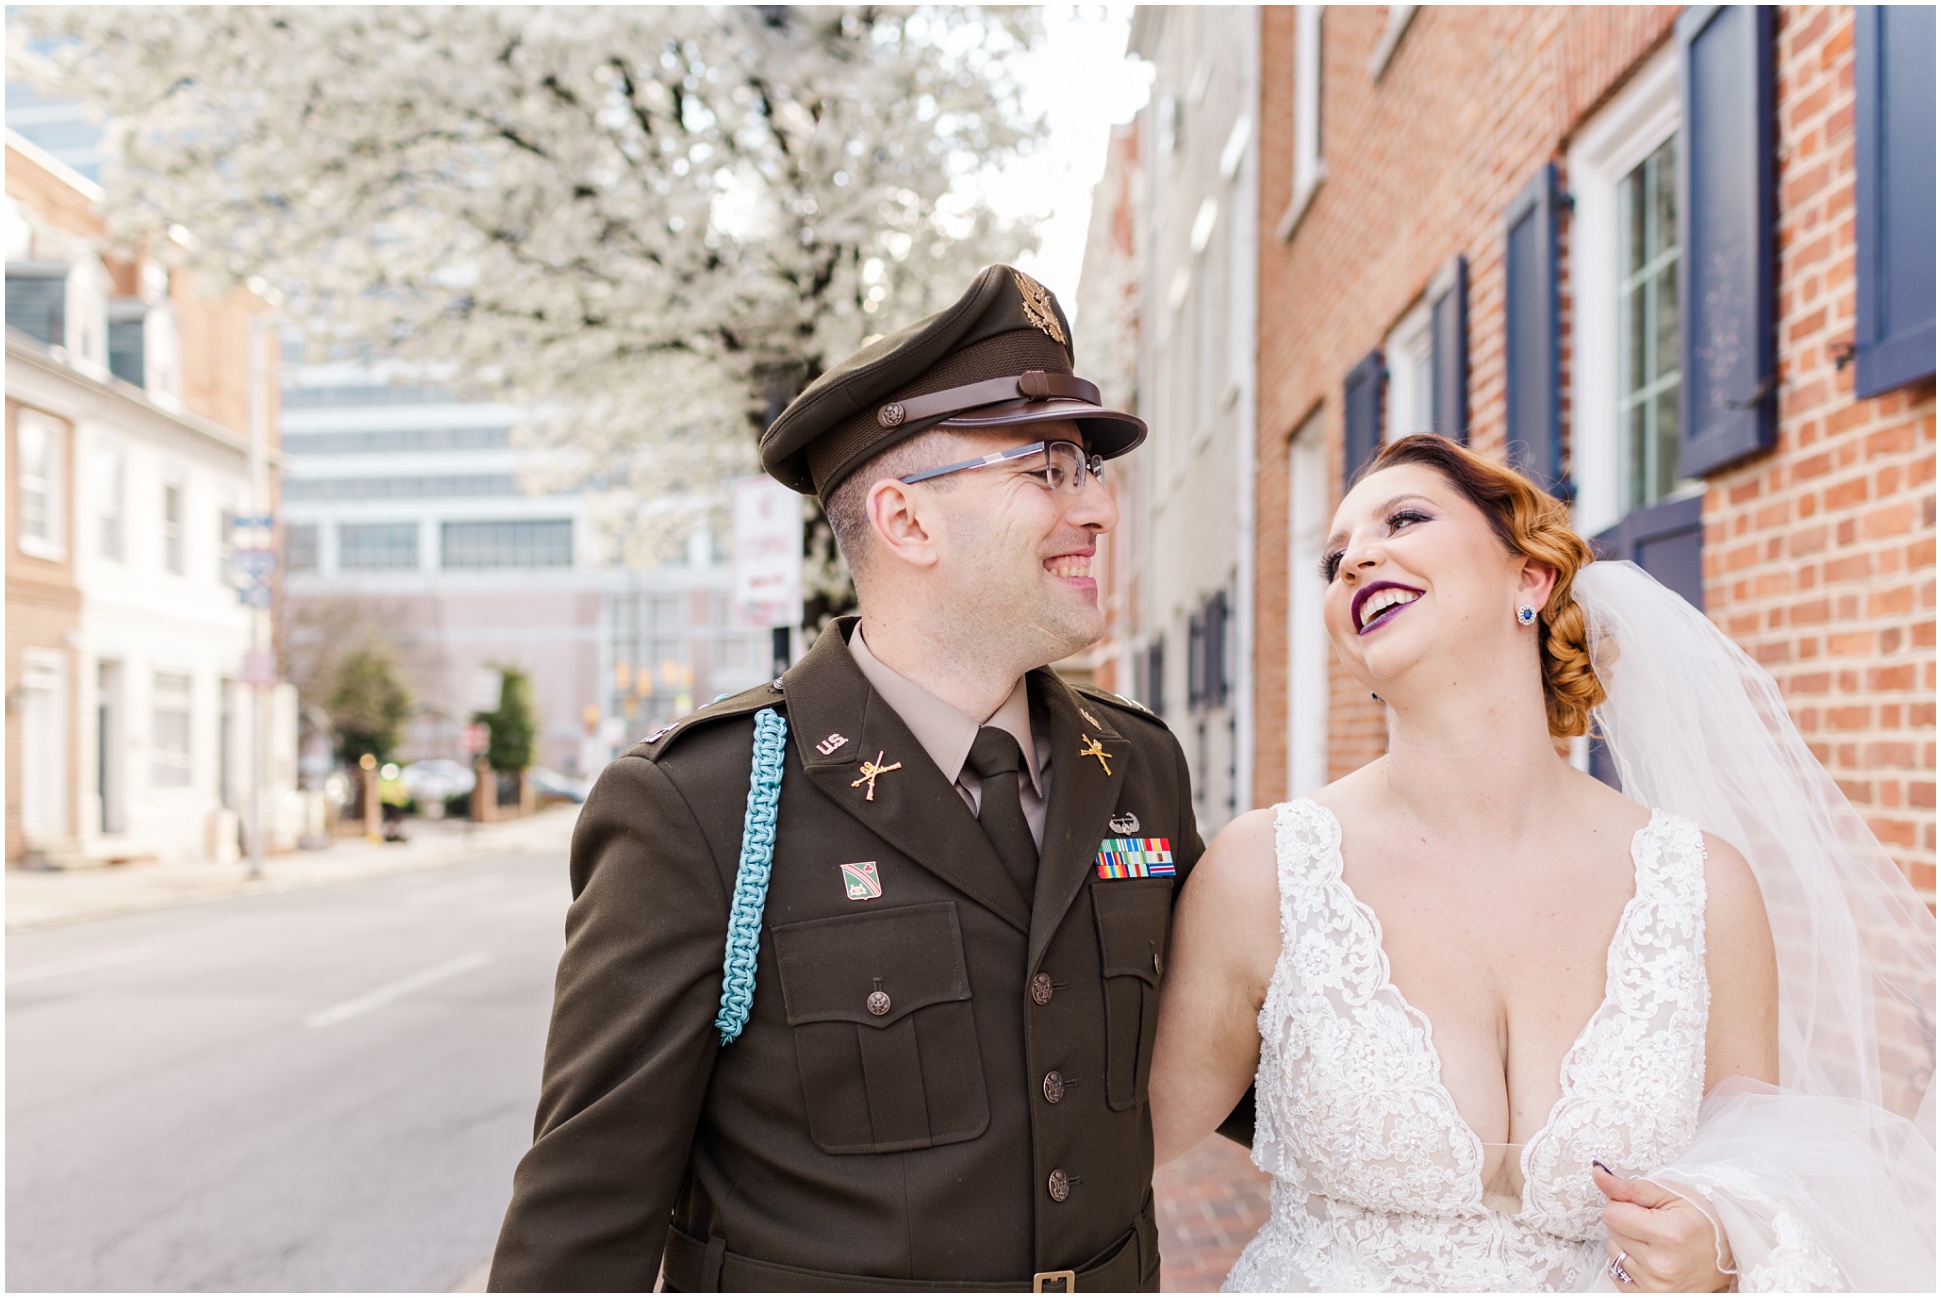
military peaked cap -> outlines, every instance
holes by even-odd
[[[1098,386],[1074,375],[1071,329],[1054,296],[1034,279],[1007,265],[993,265],[982,271],[960,299],[942,311],[872,343],[819,377],[785,409],[761,438],[761,462],[768,473],[796,491],[823,497],[868,459],[916,433],[935,427],[973,431],[1045,420],[1073,419],[1085,434],[1091,451],[1108,459],[1128,452],[1145,439],[1146,426],[1138,417],[1103,407]]]

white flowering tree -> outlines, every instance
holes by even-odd
[[[566,7],[21,8],[10,11],[9,74],[90,101],[110,126],[110,221],[119,237],[171,249],[224,278],[269,280],[321,340],[364,343],[540,413],[527,435],[562,452],[549,460],[588,487],[611,533],[636,550],[692,528],[695,510],[715,508],[724,479],[754,466],[755,433],[801,385],[875,334],[953,299],[977,266],[1029,247],[1030,232],[1001,223],[960,182],[1036,141],[1042,127],[1022,112],[1007,61],[1035,37],[1031,11],[962,8],[737,6]],[[190,247],[155,237],[173,225],[190,233]]]

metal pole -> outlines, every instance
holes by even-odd
[[[271,513],[267,480],[267,426],[268,406],[263,348],[267,334],[265,315],[256,311],[250,316],[249,343],[249,466],[252,512],[259,523]],[[268,687],[259,679],[251,683],[251,733],[249,855],[248,878],[262,878],[265,843],[264,809],[268,714],[265,694]],[[259,663],[264,644],[264,626],[269,611],[253,603],[250,607],[250,646],[253,660]]]

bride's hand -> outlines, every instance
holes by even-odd
[[[1721,1261],[1731,1266],[1729,1250],[1706,1215],[1687,1199],[1651,1181],[1619,1177],[1593,1163],[1592,1178],[1609,1201],[1602,1217],[1609,1233],[1606,1258],[1623,1257],[1622,1266],[1632,1283],[1613,1282],[1623,1292],[1718,1292],[1730,1287],[1732,1276],[1718,1267]]]

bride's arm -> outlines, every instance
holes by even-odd
[[[1257,1018],[1280,948],[1279,906],[1274,851],[1273,810],[1260,810],[1241,816],[1220,833],[1191,873],[1176,907],[1168,966],[1164,974],[1150,1090],[1157,1160],[1162,1165],[1194,1146],[1226,1118],[1253,1080],[1260,1047]]]
[[[1730,1078],[1744,1078],[1775,1085],[1778,1079],[1777,1008],[1778,984],[1773,940],[1757,881],[1743,856],[1727,842],[1705,835],[1707,903],[1705,913],[1706,968],[1710,992],[1706,1047],[1706,1093]],[[1604,1215],[1613,1256],[1622,1248],[1637,1289],[1662,1292],[1714,1291],[1726,1287],[1737,1269],[1731,1245],[1710,1204],[1696,1187],[1679,1182],[1621,1178],[1599,1169],[1592,1177],[1611,1200]]]

